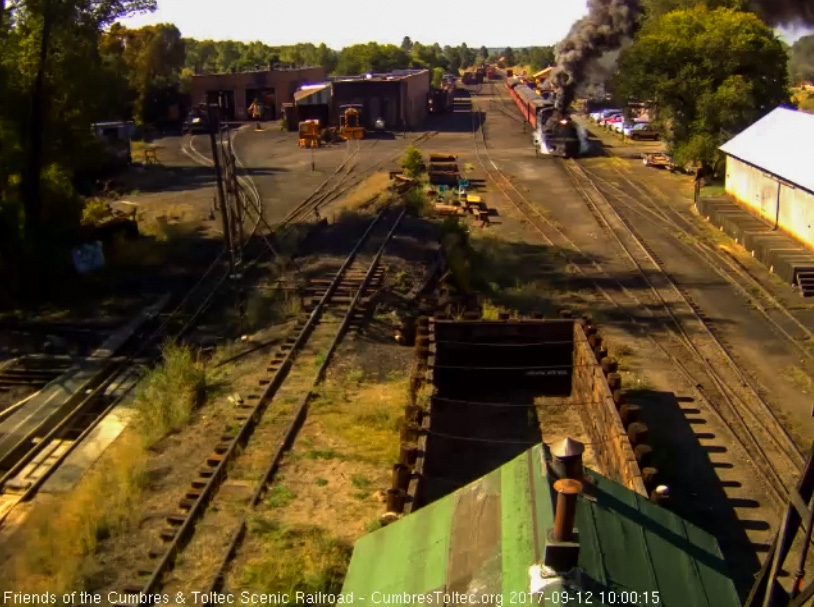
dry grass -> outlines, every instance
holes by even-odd
[[[336,208],[354,210],[365,209],[376,204],[377,200],[385,194],[390,183],[389,177],[388,173],[378,172],[367,178],[345,195],[341,200],[336,203]]]
[[[355,367],[333,371],[311,405],[306,422],[267,495],[261,510],[248,529],[247,540],[228,586],[232,591],[281,592],[339,592],[350,559],[352,543],[362,535],[378,527],[377,519],[383,510],[381,496],[389,483],[391,466],[397,457],[400,426],[408,396],[406,377],[398,376],[376,384]]]
[[[18,548],[0,576],[0,587],[26,593],[60,593],[84,589],[86,568],[100,540],[111,535],[120,534],[130,526],[145,483],[146,445],[137,433],[126,431],[110,448],[103,459],[81,480],[75,489],[58,502],[42,502],[34,508],[13,541],[20,541]]]
[[[250,331],[257,331],[273,324],[278,324],[297,316],[303,311],[301,298],[297,294],[287,290],[278,290],[270,293],[256,292],[248,297],[246,312],[246,320]]]
[[[147,236],[152,236],[159,241],[164,242],[189,236],[199,227],[200,223],[195,215],[193,207],[187,204],[171,204],[161,207],[161,214],[151,215],[142,210],[137,217],[140,233]]]
[[[333,435],[342,445],[340,450],[343,456],[350,459],[388,466],[398,456],[398,444],[397,435],[407,396],[407,378],[400,377],[381,383],[368,383],[359,371],[351,371],[343,376],[329,380],[320,391],[320,395],[312,404],[313,418],[326,428],[330,428]]]
[[[81,223],[84,225],[93,225],[110,216],[110,208],[108,202],[99,198],[91,198],[86,200],[82,213]]]
[[[814,382],[808,373],[801,368],[794,366],[790,366],[785,369],[784,375],[793,385],[806,394],[810,394],[814,386]]]
[[[491,301],[484,301],[482,305],[482,318],[485,320],[498,320],[500,313],[505,310],[499,306],[494,305]]]
[[[257,517],[250,522],[249,531],[263,547],[262,553],[249,558],[239,580],[241,589],[267,593],[278,592],[293,593],[300,591],[307,593],[339,593],[352,550],[351,545],[340,540],[324,530],[311,526],[288,526],[264,517]]]
[[[169,345],[164,347],[162,354],[163,362],[140,383],[135,399],[135,406],[138,413],[136,427],[148,446],[153,444],[171,432],[180,428],[188,423],[194,410],[204,399],[206,387],[206,374],[203,367],[195,358],[191,350],[184,346]]]

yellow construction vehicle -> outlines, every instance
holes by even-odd
[[[302,148],[315,148],[320,146],[322,135],[319,120],[306,120],[299,123],[299,146]]]
[[[340,134],[345,140],[356,139],[363,139],[365,136],[365,129],[362,123],[362,113],[363,106],[358,104],[340,106],[339,119]]]

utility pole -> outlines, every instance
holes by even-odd
[[[217,105],[210,104],[208,108],[209,112],[209,119],[210,141],[212,149],[213,161],[216,174],[218,199],[220,208],[223,226],[224,242],[229,254],[230,274],[234,274],[234,261],[233,256],[234,252],[232,244],[231,233],[228,213],[224,191],[223,177],[221,171],[219,147],[216,138],[216,131],[220,130],[219,109]]]

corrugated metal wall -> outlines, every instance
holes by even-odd
[[[727,160],[726,192],[773,225],[777,222],[778,227],[794,236],[807,245],[814,247],[814,194],[802,189],[793,187],[760,169],[733,157],[729,156]]]

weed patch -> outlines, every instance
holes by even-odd
[[[338,457],[337,453],[331,449],[326,450],[311,450],[307,451],[304,455],[307,459],[316,460],[329,460],[334,459]]]
[[[432,204],[427,196],[420,187],[415,187],[406,192],[403,196],[403,200],[409,212],[420,217],[429,217],[435,212]]]
[[[162,351],[163,362],[148,374],[141,383],[135,399],[135,405],[138,415],[136,426],[149,447],[171,432],[180,428],[188,423],[195,408],[201,404],[204,398],[207,384],[205,371],[188,347],[175,345],[166,345]]]
[[[86,572],[98,543],[102,539],[121,534],[133,524],[132,516],[146,482],[146,450],[144,441],[136,433],[128,432],[120,437],[105,454],[104,458],[82,479],[75,489],[55,503],[44,503],[35,507],[19,531],[21,544],[7,564],[0,578],[0,586],[31,594],[44,592],[61,593],[84,589]]]
[[[302,526],[290,527],[263,518],[250,521],[249,532],[257,541],[258,548],[246,565],[238,583],[240,589],[268,593],[288,593],[293,601],[295,592],[336,594],[340,592],[352,551],[351,546],[319,528]]]
[[[246,320],[250,330],[256,331],[271,325],[281,323],[296,316],[302,312],[301,300],[296,294],[288,290],[281,289],[270,293],[255,293],[248,299],[246,311]]]
[[[280,508],[287,505],[296,498],[296,494],[285,486],[281,485],[274,485],[269,491],[269,495],[266,501],[267,505],[272,508]]]
[[[407,379],[402,376],[395,376],[382,383],[370,383],[358,369],[344,373],[341,377],[329,377],[313,405],[325,427],[331,428],[332,434],[344,444],[342,451],[347,458],[370,462],[379,465],[390,462],[397,456],[398,441],[395,437],[400,427],[407,395]]]
[[[789,381],[804,393],[807,394],[811,393],[814,386],[814,382],[806,371],[796,366],[788,366],[784,374]]]

